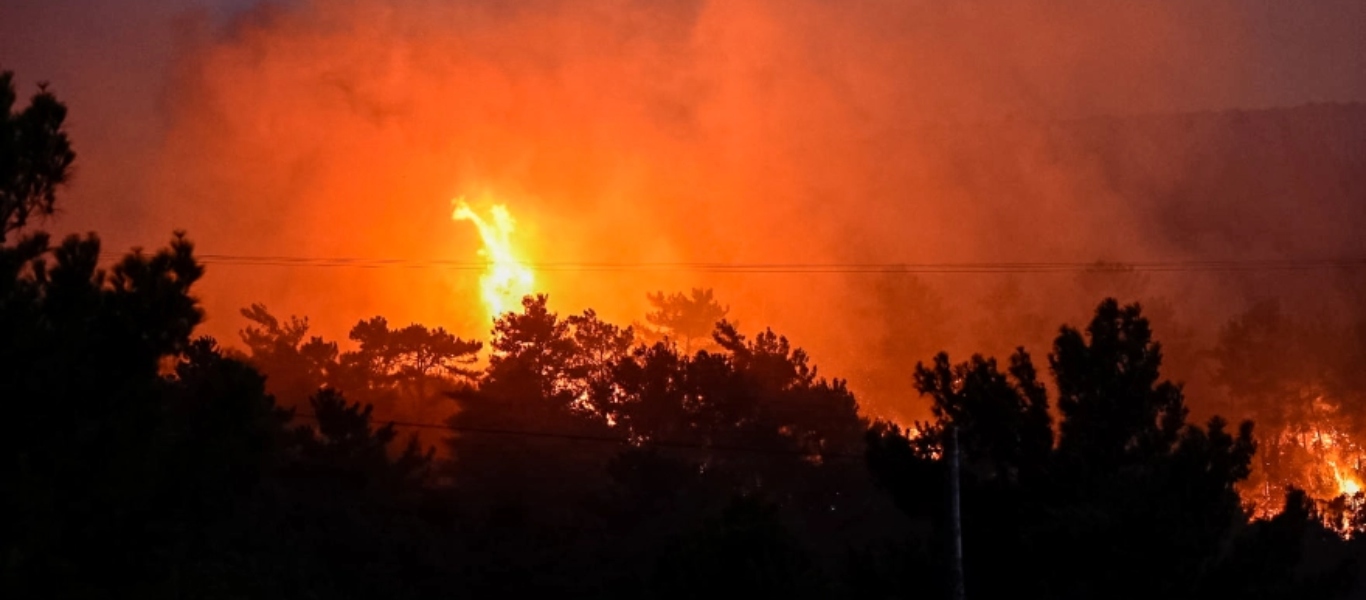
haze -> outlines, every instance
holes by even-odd
[[[100,231],[110,250],[157,246],[183,228],[206,255],[473,261],[480,243],[473,227],[450,219],[452,197],[505,203],[518,221],[517,236],[533,262],[785,264],[1160,261],[1359,256],[1365,250],[1356,233],[1366,221],[1358,179],[1332,189],[1236,190],[1222,197],[1190,196],[1210,149],[1242,144],[1223,127],[1232,110],[1319,107],[1324,136],[1294,128],[1262,152],[1294,154],[1287,141],[1329,139],[1330,171],[1362,162],[1360,138],[1341,133],[1342,123],[1361,125],[1366,86],[1366,5],[1351,1],[975,2],[674,1],[400,2],[58,2],[0,9],[0,67],[13,70],[29,92],[43,80],[71,107],[71,132],[81,159],[53,231]],[[648,291],[712,287],[746,330],[770,326],[809,349],[828,374],[851,378],[856,391],[909,380],[909,366],[939,350],[1000,352],[1017,344],[1044,343],[1061,320],[1080,321],[1113,281],[1080,295],[1075,275],[716,274],[675,268],[650,271],[556,272],[537,276],[557,310],[592,308],[621,323],[642,317]],[[237,309],[262,301],[277,314],[309,315],[317,331],[335,340],[357,320],[378,314],[483,335],[476,272],[434,268],[289,268],[212,264],[199,293],[209,313],[205,331],[231,343],[243,324]],[[1186,274],[1151,274],[1139,296],[1179,300],[1184,323],[1215,321],[1289,280]],[[1042,331],[969,323],[961,310],[1014,289],[1022,313],[1041,313]],[[854,359],[868,330],[881,331],[890,364],[869,366]],[[1291,274],[1297,289],[1320,302],[1334,284],[1312,274]],[[873,405],[904,392],[878,388]]]

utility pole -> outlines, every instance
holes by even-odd
[[[951,556],[951,599],[956,600],[965,600],[965,591],[963,565],[963,554],[960,501],[960,466],[958,437],[956,426],[951,424],[948,429],[948,471],[950,498],[950,512]]]

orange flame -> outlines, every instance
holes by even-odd
[[[1318,399],[1314,404],[1315,411],[1297,425],[1282,430],[1268,451],[1273,453],[1266,458],[1280,463],[1273,471],[1268,471],[1273,463],[1264,459],[1257,475],[1239,490],[1255,518],[1271,518],[1279,509],[1280,492],[1291,486],[1303,490],[1325,510],[1324,523],[1346,537],[1352,537],[1352,520],[1342,512],[1344,508],[1354,510],[1364,499],[1358,496],[1366,487],[1362,479],[1362,465],[1366,458],[1366,451],[1349,433],[1334,424],[1338,416],[1337,410]]]
[[[1339,494],[1349,496],[1353,496],[1360,492],[1362,488],[1361,482],[1356,477],[1349,473],[1345,474],[1336,464],[1330,463],[1338,489]]]
[[[478,254],[488,260],[488,268],[480,278],[482,301],[491,321],[495,320],[502,314],[519,306],[522,298],[533,292],[534,276],[529,266],[520,258],[511,241],[514,224],[512,216],[504,205],[498,204],[490,208],[489,219],[483,218],[473,210],[462,197],[453,202],[456,206],[453,216],[454,220],[468,220],[475,225],[484,244]]]

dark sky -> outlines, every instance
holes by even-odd
[[[120,138],[135,146],[156,132],[174,57],[197,44],[224,34],[234,19],[260,5],[283,7],[311,4],[303,1],[223,0],[44,0],[40,2],[8,2],[0,7],[0,68],[16,71],[19,82],[50,81],[74,110],[75,126],[89,146]],[[1149,3],[1183,15],[1194,28],[1208,28],[1215,45],[1226,39],[1237,60],[1212,60],[1206,64],[1192,58],[1145,66],[1152,70],[1169,73],[1172,81],[1220,80],[1220,86],[1191,85],[1188,94],[1171,94],[1158,110],[1191,110],[1288,106],[1312,102],[1366,101],[1366,3],[1359,0],[1314,0],[1306,3],[1277,0],[1156,0]],[[537,1],[524,4],[550,12],[559,2]],[[398,0],[392,4],[422,5],[425,0]],[[354,3],[317,0],[318,5]]]
[[[150,102],[179,40],[196,33],[186,28],[222,26],[263,0],[45,0],[41,2],[11,2],[0,8],[0,65],[19,72],[21,80],[48,80],[60,83],[70,95],[113,94],[121,98]],[[1237,29],[1251,43],[1241,67],[1246,84],[1237,97],[1173,99],[1171,109],[1228,107],[1206,105],[1211,101],[1225,101],[1243,108],[1292,105],[1311,101],[1366,101],[1366,3],[1358,0],[1317,0],[1293,3],[1281,0],[1161,0],[1150,4],[1172,6],[1187,12],[1194,23],[1210,17],[1208,6],[1220,5],[1219,20],[1230,19],[1235,23],[1208,23],[1211,30]],[[1174,72],[1199,70],[1199,64],[1161,65]],[[289,1],[270,3],[276,5],[303,4]]]

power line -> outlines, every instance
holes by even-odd
[[[811,453],[795,450],[721,444],[705,444],[675,440],[657,439],[634,440],[622,437],[542,431],[475,427],[433,423],[398,421],[378,419],[379,422],[395,426],[416,429],[441,430],[462,433],[550,439],[560,439],[568,441],[633,446],[652,446],[666,448],[685,449],[786,456],[811,456]],[[845,453],[818,453],[822,460],[833,458],[862,459],[864,455]],[[311,413],[295,412],[293,416],[318,421],[317,415]]]
[[[537,272],[624,272],[681,271],[712,273],[768,274],[957,274],[994,273],[1009,274],[1086,272],[1100,274],[1121,274],[1141,272],[1249,272],[1339,269],[1358,269],[1366,267],[1366,258],[1340,257],[1336,258],[1155,261],[1115,262],[872,262],[868,263],[840,262],[586,262],[573,261],[524,263]],[[488,266],[487,262],[432,259],[406,259],[343,257],[310,257],[275,255],[200,254],[196,258],[208,265],[300,268],[417,269],[435,269],[459,271],[484,271]]]

